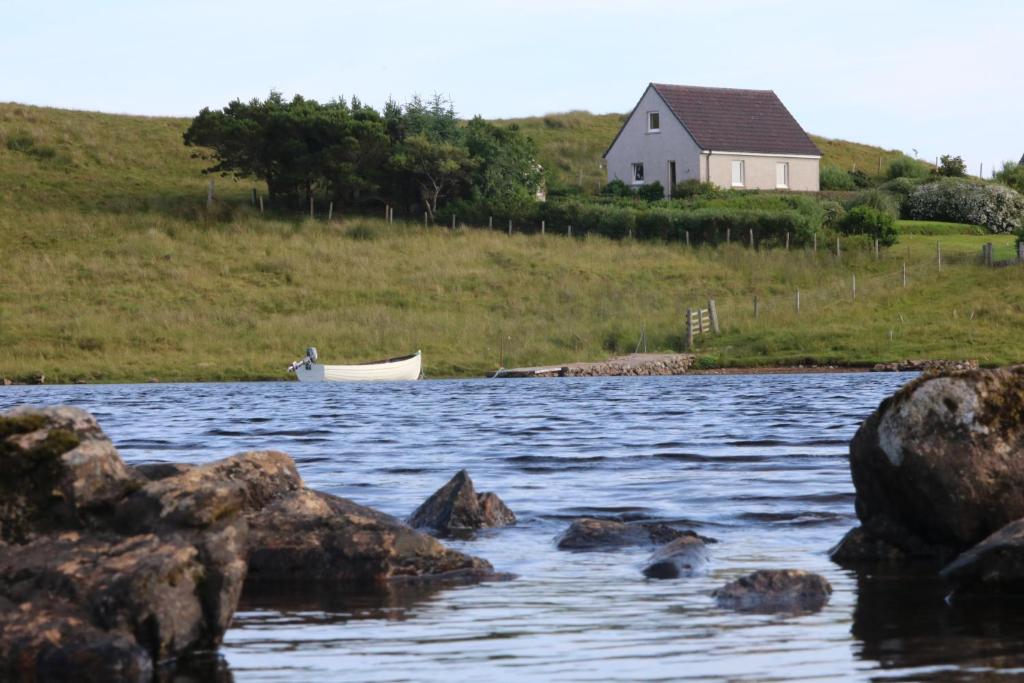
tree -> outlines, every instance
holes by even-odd
[[[531,139],[523,135],[516,126],[502,127],[490,123],[477,116],[466,125],[463,135],[465,145],[473,163],[469,179],[469,193],[474,201],[486,203],[494,213],[505,216],[521,216],[536,200],[536,196],[543,183],[543,172],[535,157],[535,147]]]
[[[436,213],[439,200],[454,195],[459,186],[465,184],[473,167],[474,163],[465,147],[451,142],[435,140],[423,133],[417,133],[406,138],[391,161],[396,168],[408,173],[416,182],[425,208],[433,220]]]
[[[236,100],[218,112],[205,108],[195,117],[184,135],[184,144],[206,149],[196,155],[214,162],[203,172],[263,179],[266,183],[272,202],[282,206],[302,206],[318,192],[336,201],[354,201],[363,193],[374,190],[381,181],[382,168],[389,154],[390,143],[380,116],[353,97],[352,108],[342,98],[323,104],[297,96],[287,103],[279,93],[272,92],[266,100],[254,99],[247,103]]]
[[[948,177],[964,177],[966,174],[966,164],[960,156],[941,155],[939,167],[936,170],[936,174]]]
[[[998,182],[1018,191],[1024,194],[1024,164],[1020,164],[1012,161],[1003,162],[1002,168],[995,174],[994,179]]]

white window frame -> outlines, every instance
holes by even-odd
[[[745,187],[745,160],[731,160],[731,187]],[[737,168],[738,170],[738,176],[739,180],[737,183]]]
[[[647,111],[647,133],[660,133],[660,111]],[[652,116],[656,116],[658,119],[658,127],[652,127],[651,122]]]
[[[644,162],[634,162],[632,165],[632,184],[637,185],[641,185],[645,183],[644,170]],[[639,179],[637,172],[639,169]]]
[[[776,162],[776,189],[789,189],[790,185],[790,167],[789,162]],[[779,171],[782,170],[782,183],[779,182]]]

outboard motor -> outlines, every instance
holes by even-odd
[[[313,363],[315,363],[318,359],[318,353],[316,347],[310,347],[306,349],[306,354],[305,358],[294,362],[288,368],[288,372],[294,372],[299,366],[305,366],[306,370],[310,370]]]

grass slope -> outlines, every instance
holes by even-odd
[[[859,363],[915,357],[975,357],[989,364],[1024,360],[1018,331],[1024,322],[1020,269],[986,269],[972,263],[984,242],[992,239],[1003,253],[1010,249],[1011,237],[907,235],[878,262],[868,254],[844,253],[840,261],[823,252],[752,252],[737,246],[716,251],[669,245],[464,230],[451,231],[362,220],[334,222],[261,218],[244,205],[252,184],[217,179],[218,206],[210,215],[204,208],[206,181],[180,139],[186,120],[117,116],[0,104],[0,377],[25,378],[44,372],[50,381],[285,378],[282,368],[312,343],[328,361],[360,361],[423,349],[428,376],[478,375],[497,366],[503,338],[508,366],[601,358],[633,349],[644,327],[652,350],[680,349],[682,311],[715,296],[724,334],[701,342],[699,352],[720,366],[783,363],[811,358],[820,362]],[[536,120],[542,152],[571,166],[608,144],[598,130],[617,128],[616,118],[573,114],[579,122],[561,127]],[[935,265],[935,242],[941,239],[946,263],[940,274]],[[908,262],[910,288],[899,286],[903,260]],[[801,288],[802,312],[792,310],[795,288]],[[761,316],[752,315],[752,296],[760,297]],[[857,274],[857,300],[852,301],[850,279]]]

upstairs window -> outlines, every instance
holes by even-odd
[[[745,162],[742,160],[734,160],[732,163],[732,186],[737,187],[743,187],[745,184]]]
[[[648,132],[660,132],[660,116],[659,112],[648,112]]]
[[[633,171],[633,180],[634,184],[642,184],[644,181],[644,167],[643,163],[632,163]]]
[[[789,189],[789,162],[776,162],[776,187],[779,189]]]

